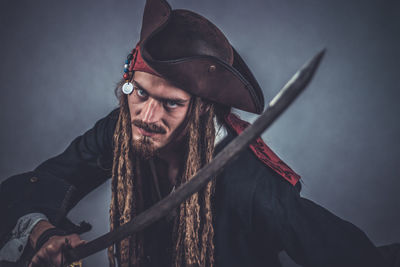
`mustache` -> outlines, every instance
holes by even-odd
[[[154,123],[146,123],[140,120],[134,120],[133,119],[132,124],[148,132],[154,133],[165,134],[166,132],[165,128],[162,127]]]

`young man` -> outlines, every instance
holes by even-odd
[[[232,107],[259,114],[263,109],[263,98],[261,89],[244,62],[217,28],[204,18],[192,12],[181,10],[172,11],[164,0],[148,0],[145,9],[140,42],[128,57],[124,77],[125,83],[118,87],[120,107],[101,120],[89,131],[74,140],[64,153],[43,163],[32,172],[12,177],[1,185],[1,212],[8,215],[1,223],[2,258],[8,261],[14,260],[24,253],[29,255],[29,245],[33,248],[31,266],[59,266],[62,260],[62,249],[66,246],[76,247],[84,243],[77,234],[82,231],[67,220],[66,214],[80,199],[108,178],[112,176],[112,198],[110,210],[111,230],[130,221],[137,215],[187,181],[247,125],[229,112]],[[175,212],[138,234],[125,239],[109,249],[110,265],[135,266],[280,266],[277,254],[284,249],[296,262],[304,266],[389,266],[381,253],[360,230],[299,195],[299,176],[275,156],[261,140],[256,141],[220,174],[216,182],[211,182],[202,190],[185,201]],[[216,134],[226,130],[225,138],[214,147]]]

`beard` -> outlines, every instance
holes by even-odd
[[[142,136],[138,139],[133,139],[132,143],[133,151],[140,157],[144,159],[149,159],[157,155],[158,150],[154,143],[153,139],[151,137],[147,136]],[[141,128],[149,132],[157,133],[161,134],[165,134],[166,132],[165,128],[153,123],[146,123],[140,120],[134,120],[130,123],[135,126],[139,128]]]
[[[143,135],[140,139],[134,140],[132,142],[132,146],[134,153],[140,157],[141,158],[147,160],[157,155],[158,154],[158,150],[153,141],[150,137],[144,136]]]

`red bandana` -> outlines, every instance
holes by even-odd
[[[292,184],[294,187],[300,179],[300,176],[296,173],[277,156],[264,142],[259,136],[254,143],[249,145],[250,148],[260,161],[261,161]],[[225,117],[225,120],[230,127],[239,135],[250,125],[248,122],[242,120],[237,116],[231,113]]]
[[[147,73],[161,77],[156,71],[149,67],[143,59],[140,52],[140,48],[138,44],[132,52],[133,56],[133,59],[130,64],[129,69],[130,72],[134,71],[138,71],[147,72]]]

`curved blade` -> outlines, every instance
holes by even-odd
[[[220,172],[221,172],[226,165],[237,157],[242,150],[244,149],[276,120],[306,87],[309,83],[314,75],[325,52],[325,49],[318,53],[295,74],[272,100],[265,111],[259,116],[257,120],[230,143],[208,164],[198,171],[196,175],[189,181],[178,188],[172,193],[147,210],[135,217],[134,220],[86,244],[74,249],[67,251],[66,258],[69,263],[79,260],[95,253],[110,246],[126,237],[142,230],[154,222],[169,214],[173,209],[177,207],[190,196],[198,191],[203,187]]]

